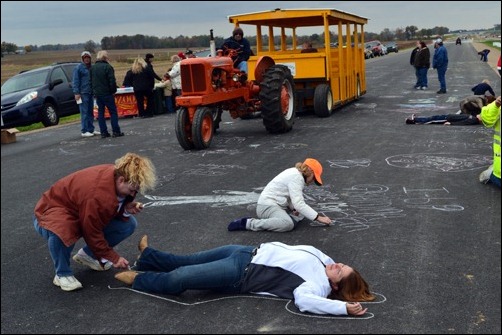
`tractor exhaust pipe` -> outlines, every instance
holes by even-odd
[[[211,57],[216,57],[216,50],[214,37],[213,33],[213,29],[210,29],[210,49]]]

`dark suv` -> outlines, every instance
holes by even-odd
[[[34,123],[41,122],[46,127],[58,124],[60,117],[79,113],[79,109],[76,103],[72,89],[72,78],[73,70],[80,63],[74,62],[69,63],[55,63],[49,66],[44,67],[22,72],[7,80],[1,87],[1,106],[2,128],[9,128],[21,126],[26,126]]]

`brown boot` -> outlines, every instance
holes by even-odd
[[[141,254],[148,246],[148,240],[147,235],[144,235],[140,240],[138,244],[138,248]]]
[[[133,271],[122,271],[124,272],[117,273],[115,276],[116,279],[123,282],[124,283],[131,286],[133,284],[134,280],[138,274],[137,272]]]

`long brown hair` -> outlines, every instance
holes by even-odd
[[[357,270],[353,269],[353,271],[346,277],[341,280],[338,284],[338,288],[332,290],[330,294],[327,298],[334,300],[340,300],[350,302],[357,302],[372,301],[376,299],[375,295],[370,292],[369,286]]]

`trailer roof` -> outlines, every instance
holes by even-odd
[[[303,9],[282,9],[278,8],[272,10],[232,15],[228,16],[229,22],[236,25],[243,24],[268,26],[288,28],[303,27],[320,26],[324,26],[324,17],[327,17],[330,26],[337,24],[341,21],[343,23],[349,23],[366,24],[368,19],[360,16],[334,9],[324,8],[313,9],[309,8]]]

